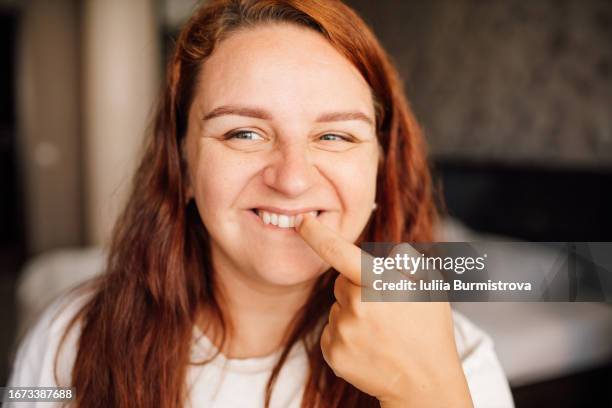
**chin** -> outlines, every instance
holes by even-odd
[[[294,259],[290,260],[276,259],[270,259],[269,262],[259,262],[253,269],[259,280],[266,282],[268,284],[276,286],[290,286],[302,284],[315,279],[328,269],[319,259],[315,262]]]

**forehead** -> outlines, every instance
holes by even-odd
[[[310,29],[291,24],[270,24],[236,31],[218,45],[213,53],[204,63],[201,70],[195,98],[205,112],[221,105],[242,104],[262,107],[278,114],[292,114],[317,115],[321,110],[342,109],[358,109],[373,117],[374,111],[370,88],[357,69],[320,34]]]

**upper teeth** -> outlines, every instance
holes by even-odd
[[[295,225],[295,219],[298,215],[293,215],[279,214],[271,212],[261,210],[257,210],[257,213],[262,220],[263,220],[264,224],[271,224],[281,228],[293,228]],[[318,211],[309,211],[313,216],[317,216]]]

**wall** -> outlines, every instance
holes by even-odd
[[[424,127],[434,155],[439,158],[478,160],[571,167],[612,167],[612,2],[603,0],[565,1],[541,0],[530,2],[519,0],[495,1],[460,0],[400,1],[371,2],[366,0],[350,0],[351,4],[368,20],[394,58],[404,77],[408,94]]]

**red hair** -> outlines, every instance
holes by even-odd
[[[371,88],[375,99],[377,134],[382,151],[378,174],[376,198],[379,207],[359,239],[366,241],[407,242],[431,241],[436,212],[421,132],[404,96],[401,82],[387,55],[369,28],[353,10],[337,0],[215,0],[207,3],[196,11],[181,32],[168,68],[166,83],[152,126],[145,152],[135,177],[130,198],[114,229],[106,272],[93,283],[93,295],[71,322],[82,319],[82,329],[71,379],[77,390],[77,407],[150,407],[175,408],[183,406],[187,396],[185,382],[194,325],[203,305],[212,310],[224,339],[226,326],[223,313],[215,293],[208,234],[193,203],[185,206],[185,167],[179,150],[186,133],[187,117],[201,65],[219,43],[235,30],[278,22],[295,24],[315,30],[322,35],[357,68]],[[291,348],[300,341],[306,346],[310,370],[303,398],[303,407],[379,406],[376,400],[334,375],[323,359],[318,340],[321,320],[325,319],[333,302],[333,283],[337,273],[331,269],[318,279],[308,300],[289,328],[286,345],[268,383],[265,400],[268,405],[277,376]]]

